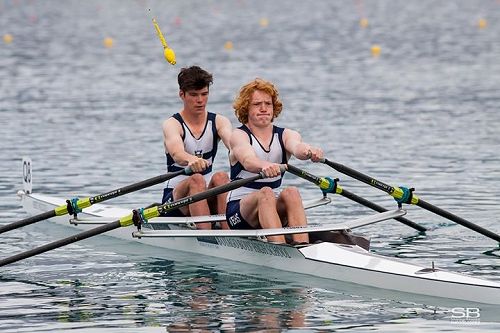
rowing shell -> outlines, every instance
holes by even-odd
[[[344,281],[362,285],[422,295],[492,304],[500,304],[500,283],[461,274],[416,265],[371,253],[359,245],[334,243],[326,241],[301,247],[266,242],[262,236],[273,234],[272,230],[266,233],[266,230],[250,230],[237,234],[230,230],[203,231],[190,229],[185,223],[175,224],[158,218],[159,222],[145,224],[140,231],[134,231],[134,237],[130,237],[135,228],[121,228],[110,231],[106,235],[159,247],[201,255],[206,255],[261,266],[334,280]],[[69,223],[69,216],[62,216],[51,219],[51,221],[83,230],[91,229],[96,225],[81,222],[92,220],[102,223],[109,219],[130,214],[131,210],[102,204],[95,204],[78,215],[80,223]],[[306,229],[291,230],[287,228],[279,229],[279,233],[315,232],[329,230],[343,230],[402,216],[406,211],[397,210],[373,215],[341,224],[329,225],[325,228],[311,226]],[[64,199],[33,193],[27,194],[20,190],[20,195],[24,209],[32,215],[53,209],[66,203]]]

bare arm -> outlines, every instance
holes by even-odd
[[[308,144],[303,142],[301,137],[299,133],[293,130],[285,129],[283,135],[283,139],[285,147],[287,151],[297,158],[301,160],[306,160],[310,159],[314,162],[318,162],[319,160],[323,158],[323,152],[321,148],[312,146]]]
[[[204,170],[208,167],[208,163],[206,160],[190,154],[185,151],[182,136],[182,126],[175,118],[169,118],[163,122],[162,126],[163,130],[164,144],[165,150],[169,153],[176,163],[182,166],[189,166],[193,172],[200,172]]]
[[[230,149],[230,141],[232,133],[232,127],[231,123],[228,118],[225,117],[217,114],[216,119],[216,126],[218,135],[228,150]]]
[[[259,159],[250,143],[248,136],[245,132],[239,129],[235,129],[231,135],[230,144],[230,159],[232,164],[236,163],[236,160],[240,162],[247,171],[254,173],[263,172],[268,177],[273,177],[277,176],[281,173],[279,164],[269,162]]]

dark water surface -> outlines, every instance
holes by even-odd
[[[13,35],[12,43],[0,42],[0,223],[11,223],[25,216],[15,193],[21,188],[21,156],[30,156],[34,164],[34,190],[67,198],[102,193],[164,172],[161,121],[181,108],[176,81],[179,68],[197,63],[215,74],[208,110],[226,115],[237,125],[230,106],[239,86],[258,76],[274,81],[279,88],[286,109],[276,123],[299,130],[306,141],[323,147],[326,156],[391,184],[413,186],[422,198],[499,234],[500,156],[500,1],[493,1],[228,1],[0,1],[0,33]],[[497,332],[500,328],[500,308],[484,307],[481,324],[452,323],[449,308],[407,295],[402,300],[389,293],[211,259],[190,257],[100,236],[0,269],[0,332],[66,331],[81,332],[154,332],[177,331],[207,332],[284,331],[296,332],[345,331],[420,332],[455,331]],[[408,218],[431,229],[424,237],[393,220],[359,229],[372,237],[373,251],[428,266],[433,262],[439,267],[499,281],[500,250],[494,241],[416,207],[408,207]],[[1,234],[0,251],[5,257],[72,234],[71,229],[44,223]],[[340,177],[343,187],[389,208],[396,205],[390,197],[322,165],[294,162],[317,175]],[[309,212],[311,222],[351,220],[370,211],[339,196],[330,206]],[[110,201],[133,209],[161,199],[161,185]],[[178,59],[175,67],[165,62],[151,20],[154,13]],[[320,196],[316,187],[289,175],[285,182],[299,186],[305,199]],[[221,147],[216,166],[226,168],[226,151]],[[380,57],[373,57],[369,49],[377,43],[381,48]],[[103,47],[105,37],[113,37],[113,48]],[[369,26],[361,29],[359,20],[366,16]],[[479,18],[487,19],[486,28],[478,28]],[[453,306],[478,307],[464,302]],[[225,42],[232,42],[232,50],[224,48]]]

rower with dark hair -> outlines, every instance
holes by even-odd
[[[186,68],[182,68],[178,76],[179,96],[183,102],[183,109],[163,122],[163,133],[168,173],[188,167],[190,167],[194,174],[190,176],[179,176],[166,182],[162,202],[175,201],[184,197],[190,196],[216,186],[229,182],[229,176],[224,172],[212,173],[212,164],[216,156],[219,139],[228,147],[232,128],[230,121],[224,116],[206,111],[209,93],[209,88],[213,81],[212,74],[197,66],[193,66]],[[203,200],[170,212],[167,216],[197,216],[215,214],[224,214],[226,207],[226,194],[221,194],[209,200]],[[207,229],[211,227],[210,223],[198,223],[197,227],[201,229]],[[226,223],[222,223],[222,228],[227,228]]]

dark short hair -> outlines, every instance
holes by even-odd
[[[183,91],[203,89],[205,87],[209,87],[213,82],[213,77],[211,73],[209,73],[198,66],[192,66],[190,67],[182,68],[178,75],[178,79],[179,89]]]

